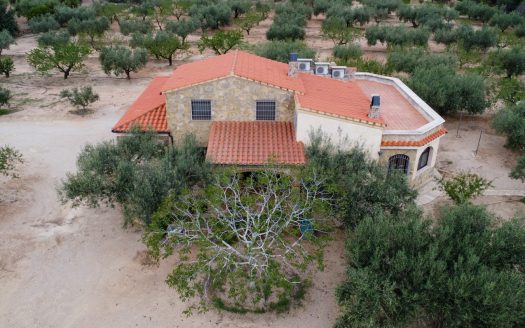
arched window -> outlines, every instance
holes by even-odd
[[[429,161],[431,149],[431,147],[427,147],[422,153],[420,156],[417,169],[419,170],[427,166]]]
[[[401,154],[397,154],[395,155],[390,157],[389,160],[389,167],[388,169],[390,173],[393,170],[397,170],[403,172],[404,174],[408,174],[409,162],[409,158],[407,155]]]

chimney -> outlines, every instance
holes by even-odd
[[[299,69],[298,54],[296,53],[290,53],[289,59],[288,76],[292,77],[296,77],[298,73]]]
[[[368,116],[369,118],[378,119],[380,115],[380,96],[378,95],[372,95],[371,99],[370,110]]]

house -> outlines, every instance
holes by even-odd
[[[292,53],[288,65],[238,50],[226,54],[179,66],[170,76],[155,78],[112,129],[116,133],[126,133],[134,125],[152,129],[176,142],[188,133],[193,133],[201,145],[207,148],[207,160],[214,164],[251,166],[264,164],[271,160],[280,164],[293,165],[305,163],[304,146],[309,143],[312,130],[320,129],[338,143],[345,141],[344,145],[358,144],[365,148],[371,157],[387,164],[389,168],[403,171],[416,186],[431,176],[435,164],[440,139],[446,132],[443,126],[444,120],[399,79],[356,71],[346,67],[299,58]]]

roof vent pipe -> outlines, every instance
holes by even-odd
[[[298,73],[299,69],[298,54],[296,53],[290,53],[289,58],[288,76],[292,77],[296,77]]]
[[[378,119],[380,116],[380,96],[378,95],[372,95],[371,99],[370,110],[368,116],[369,118]]]

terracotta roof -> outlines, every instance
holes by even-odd
[[[113,132],[127,132],[135,124],[144,129],[152,129],[160,133],[166,133],[170,132],[168,128],[166,116],[166,102],[165,95],[161,94],[161,88],[168,79],[170,77],[158,77],[153,79],[146,89],[144,91],[115,125],[112,129]]]
[[[242,51],[236,50],[226,54],[209,58],[203,60],[181,65],[175,70],[163,87],[162,91],[168,91],[182,88],[224,77],[231,76],[236,76],[279,87],[300,92],[305,92],[301,79],[293,78],[288,76],[288,65],[283,63],[271,60]]]
[[[344,81],[308,74],[299,74],[299,78],[302,80],[306,90],[305,94],[295,96],[299,103],[300,107],[334,115],[366,122],[379,124],[383,124],[383,118],[373,119],[368,117],[370,106],[370,97],[365,94],[354,81]]]
[[[386,125],[384,130],[414,130],[419,128],[429,122],[400,92],[396,87],[390,84],[369,80],[363,80],[359,79],[355,81],[362,91],[366,94],[369,100],[374,93],[381,97],[381,115]]]
[[[407,146],[419,147],[423,146],[440,137],[447,133],[447,130],[444,128],[440,128],[440,129],[422,139],[417,141],[403,140],[382,140],[381,145],[383,147]]]
[[[304,143],[296,141],[292,122],[261,121],[239,122],[232,122],[218,121],[212,123],[209,136],[207,154],[206,156],[207,160],[215,164],[259,165],[268,164],[270,161],[278,164],[305,164]]]

